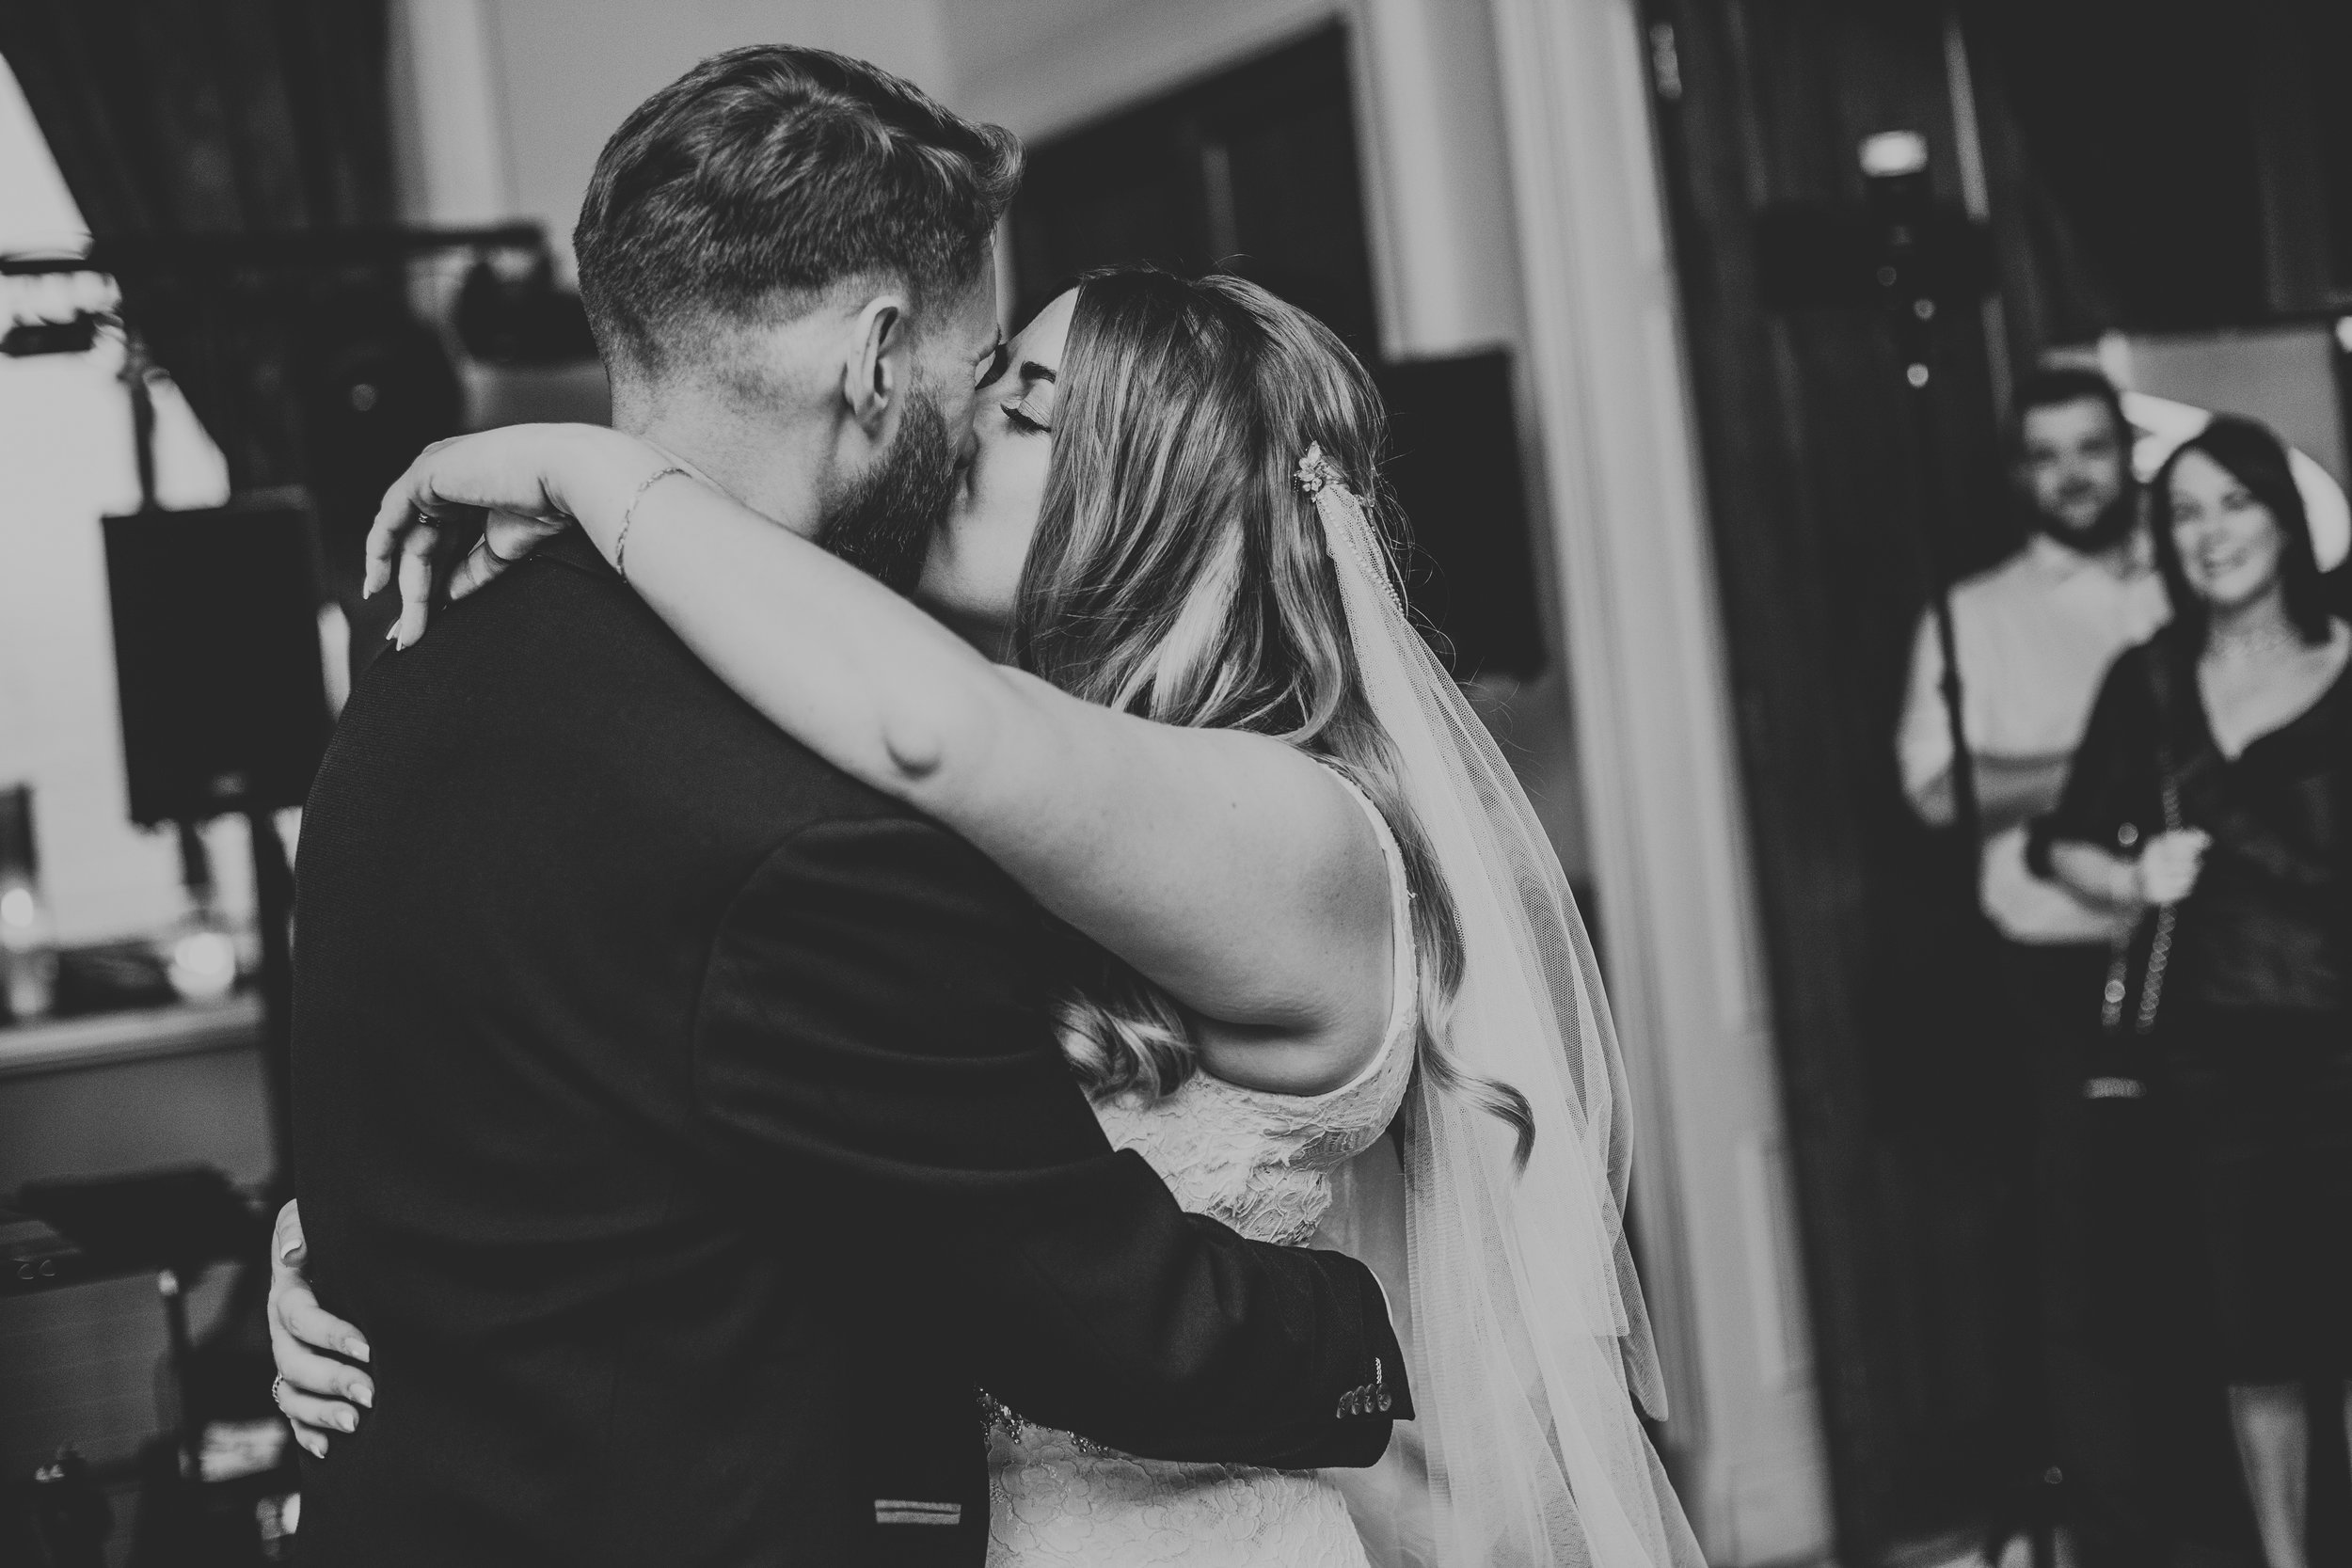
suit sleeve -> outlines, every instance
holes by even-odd
[[[1374,1275],[1349,1257],[1248,1242],[1215,1221],[1184,1213],[1139,1155],[1113,1151],[1060,1057],[1047,1016],[1054,980],[1041,916],[992,863],[941,828],[907,818],[829,821],[802,831],[769,854],[735,899],[714,944],[694,1030],[696,1089],[701,1113],[728,1152],[769,1190],[840,1206],[850,1245],[922,1260],[935,1286],[959,1292],[951,1317],[977,1381],[1027,1417],[1145,1455],[1298,1468],[1373,1464],[1411,1405],[1397,1343]]]

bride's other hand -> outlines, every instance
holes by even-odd
[[[273,1357],[279,1379],[276,1397],[299,1443],[316,1458],[325,1458],[332,1436],[356,1431],[360,1408],[372,1407],[374,1387],[366,1373],[349,1363],[369,1360],[369,1345],[357,1329],[320,1307],[302,1270],[308,1253],[296,1204],[290,1200],[280,1211],[272,1243],[272,1276],[267,1313]]]
[[[580,505],[608,489],[627,490],[653,449],[607,428],[582,425],[539,424],[512,426],[445,440],[427,447],[387,492],[366,543],[363,593],[372,596],[396,578],[404,604],[391,639],[402,649],[420,639],[429,619],[434,556],[445,527],[486,514],[484,535],[452,578],[451,598],[460,598],[489,582],[576,520]]]

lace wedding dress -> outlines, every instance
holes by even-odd
[[[1208,1568],[1363,1568],[1365,1552],[1340,1490],[1319,1474],[1130,1457],[995,1406],[991,1413],[991,1568],[1115,1568],[1161,1563]],[[1156,1104],[1115,1100],[1097,1108],[1112,1143],[1137,1150],[1158,1171],[1184,1210],[1215,1217],[1250,1239],[1295,1245],[1310,1241],[1332,1203],[1332,1173],[1380,1137],[1403,1101],[1411,1075],[1416,1030],[1413,954],[1403,864],[1392,835],[1374,807],[1349,784],[1374,823],[1389,866],[1396,954],[1389,1027],[1375,1057],[1353,1082],[1321,1096],[1288,1096],[1248,1089],[1200,1072]]]

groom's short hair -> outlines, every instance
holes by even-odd
[[[675,350],[694,351],[723,321],[798,315],[835,282],[869,273],[901,277],[919,293],[977,278],[994,228],[1019,185],[1023,152],[1011,132],[955,116],[912,84],[866,63],[824,51],[780,45],[739,48],[706,60],[639,105],[605,145],[574,233],[580,293],[607,363],[660,374]]]

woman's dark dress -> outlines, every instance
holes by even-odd
[[[2194,1175],[2213,1282],[2223,1372],[2241,1384],[2352,1374],[2352,667],[2308,709],[2228,759],[2214,741],[2196,674],[2196,653],[2174,627],[2120,656],[2105,681],[2058,809],[2036,830],[2034,861],[2043,868],[2052,840],[2090,842],[2128,854],[2165,827],[2159,756],[2175,780],[2183,826],[2202,829],[2214,839],[2194,892],[2180,907],[2157,1027],[2177,1072],[2195,1132]],[[2137,984],[2124,1003],[2127,1020],[2137,1003]]]

